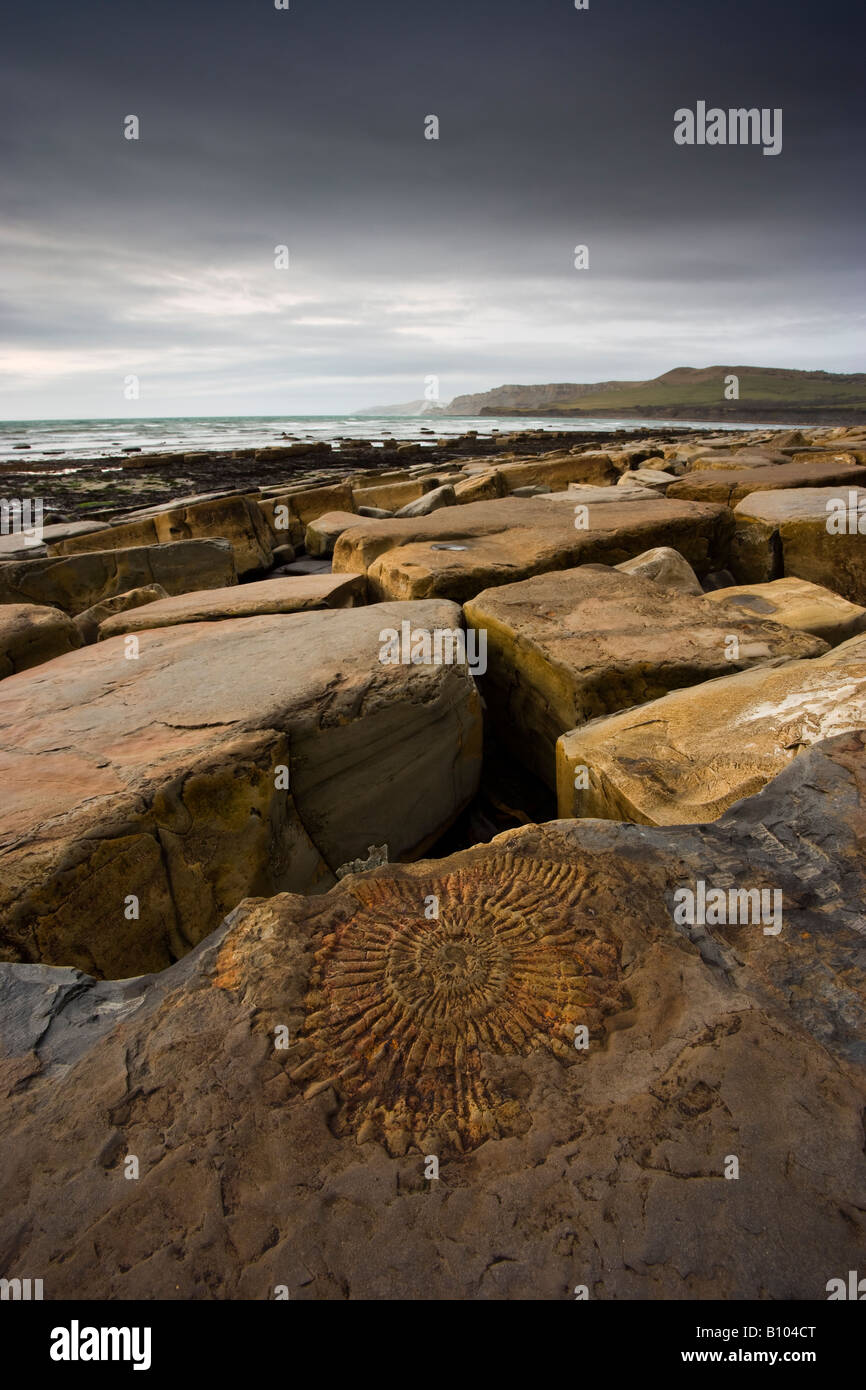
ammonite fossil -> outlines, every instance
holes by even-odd
[[[492,1054],[525,1056],[541,1047],[572,1063],[581,1058],[574,1045],[577,1024],[598,1035],[603,1014],[626,1006],[616,942],[600,937],[597,920],[586,910],[587,874],[576,867],[501,855],[431,879],[393,876],[358,880],[350,889],[360,906],[324,940],[316,953],[303,1029],[295,1050],[292,1078],[309,1083],[307,1095],[332,1085],[341,1101],[335,1131],[380,1140],[395,1154],[414,1144],[437,1153],[467,1151],[485,1139],[514,1132],[526,1118],[517,1099],[502,1092],[484,1061]]]

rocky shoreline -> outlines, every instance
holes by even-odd
[[[282,445],[244,455],[133,456],[109,475],[104,459],[39,474],[47,505],[41,535],[0,535],[0,1070],[5,1138],[0,1155],[0,1275],[43,1279],[47,1299],[565,1299],[817,1299],[862,1258],[866,1204],[866,879],[866,432],[856,427],[798,431],[625,430],[588,436],[538,431],[381,448]],[[7,494],[37,481],[23,468],[3,473]]]
[[[184,491],[204,492],[232,490],[249,491],[280,482],[308,482],[343,477],[362,470],[379,472],[412,465],[438,465],[455,460],[519,453],[522,458],[575,445],[574,432],[536,429],[484,435],[474,431],[453,437],[418,442],[383,440],[379,444],[345,438],[336,449],[325,441],[284,443],[276,442],[264,448],[174,452],[136,452],[82,459],[32,459],[26,455],[0,463],[0,485],[5,494],[27,495],[37,491],[45,498],[46,513],[58,521],[78,521],[85,515],[102,521],[141,506],[145,500],[159,505]],[[649,437],[649,431],[628,430],[580,433],[579,441],[596,447]],[[667,443],[676,439],[681,431],[674,430],[651,436]]]

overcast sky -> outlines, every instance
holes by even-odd
[[[438,376],[442,399],[507,383],[650,377],[676,366],[723,363],[864,371],[866,204],[862,5],[852,0],[736,0],[709,6],[697,0],[595,0],[582,12],[569,0],[297,0],[281,12],[269,0],[42,0],[8,9],[0,63],[0,414],[4,418],[328,412],[421,397],[427,376]],[[783,108],[783,152],[767,158],[758,147],[684,147],[674,144],[674,111],[703,100],[710,106]],[[425,116],[440,118],[440,140],[424,139]],[[573,268],[577,243],[589,246],[589,270]],[[140,119],[140,140],[124,139],[124,117]],[[124,379],[139,376],[140,400],[124,399]],[[274,247],[289,246],[289,270],[274,268]]]

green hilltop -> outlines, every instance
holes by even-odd
[[[830,372],[744,366],[714,366],[703,368],[678,367],[648,381],[615,381],[592,384],[573,384],[506,386],[472,396],[456,397],[447,410],[448,414],[632,415],[665,418],[705,418],[722,419],[744,417],[845,424],[866,420],[866,373],[839,374]],[[738,399],[726,399],[726,377],[738,378]]]

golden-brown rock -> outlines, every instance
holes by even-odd
[[[506,748],[552,787],[556,785],[556,741],[563,733],[602,715],[640,705],[679,687],[695,685],[771,659],[816,656],[827,650],[824,641],[787,630],[776,623],[722,613],[699,597],[667,591],[648,580],[602,566],[587,565],[485,590],[463,607],[468,624],[486,634],[487,670],[480,683],[489,716]]]
[[[445,831],[476,790],[480,771],[481,725],[479,698],[466,663],[382,664],[382,632],[407,620],[418,630],[459,629],[463,616],[453,604],[434,602],[405,608],[392,605],[239,618],[154,629],[97,643],[0,682],[0,776],[5,790],[0,846],[0,958],[81,966],[93,974],[116,977],[162,968],[202,939],[245,895],[328,886],[339,866],[366,853],[369,844],[387,844],[392,859],[420,854]]]
[[[229,541],[234,554],[237,573],[242,575],[253,570],[265,568],[271,563],[271,537],[258,506],[247,497],[235,495],[202,499],[192,499],[182,505],[174,504],[169,507],[146,509],[127,520],[97,533],[70,537],[51,546],[52,554],[71,555],[94,551],[121,550],[133,546],[150,546],[192,539],[221,538]]]
[[[498,470],[509,493],[517,488],[533,484],[545,484],[555,489],[566,487],[573,482],[597,484],[616,483],[618,472],[609,454],[596,451],[588,451],[580,454],[564,453],[543,455],[536,459],[502,464]]]
[[[866,630],[866,608],[851,603],[825,587],[795,578],[782,578],[768,583],[729,587],[707,593],[706,599],[732,615],[760,618],[815,635],[834,646]]]
[[[866,603],[866,488],[857,486],[795,489],[752,493],[735,507],[736,529],[731,548],[731,570],[740,584],[760,583],[783,577],[796,577],[828,588],[857,605]]]
[[[140,587],[101,601],[77,616],[74,621],[85,642],[94,642],[98,640],[100,624],[113,616],[168,598],[165,590],[159,583]]]
[[[310,555],[316,557],[326,557],[332,555],[339,537],[346,531],[362,523],[363,519],[350,512],[330,511],[309,522],[306,527],[303,544]]]
[[[233,552],[228,540],[220,539],[200,539],[161,545],[141,546],[8,563],[0,566],[0,605],[25,601],[57,606],[73,617],[103,601],[133,590],[158,584],[170,595],[188,591],[229,586],[238,581]]]
[[[719,507],[657,498],[583,503],[567,493],[547,497],[509,498],[443,508],[427,517],[361,522],[341,533],[334,548],[334,572],[367,573],[370,597],[408,599],[436,595],[466,601],[484,588],[587,562],[620,563],[659,543],[678,549],[699,574],[724,566],[732,524],[730,511]]]
[[[324,574],[277,577],[219,590],[194,592],[149,603],[145,609],[139,607],[104,618],[99,629],[99,641],[119,634],[195,622],[208,622],[265,614],[290,613],[320,609],[352,607],[364,602],[364,581],[362,576]]]
[[[866,657],[854,653],[845,661],[834,652],[809,660],[768,664],[672,693],[640,707],[594,721],[564,735],[556,745],[558,814],[634,821],[649,825],[676,825],[714,820],[734,803],[757,792],[806,747],[846,731],[866,728]]]
[[[73,620],[58,608],[29,604],[0,604],[0,679],[47,662],[55,657],[79,648],[84,641]]]
[[[842,484],[861,485],[864,479],[863,471],[853,458],[840,460],[817,459],[806,462],[790,462],[740,469],[720,469],[692,472],[668,486],[667,497],[721,503],[732,507],[753,493],[781,489],[799,489]]]
[[[651,580],[661,588],[698,597],[703,597],[703,589],[693,569],[679,552],[669,547],[654,548],[616,566],[617,570],[642,578]]]

